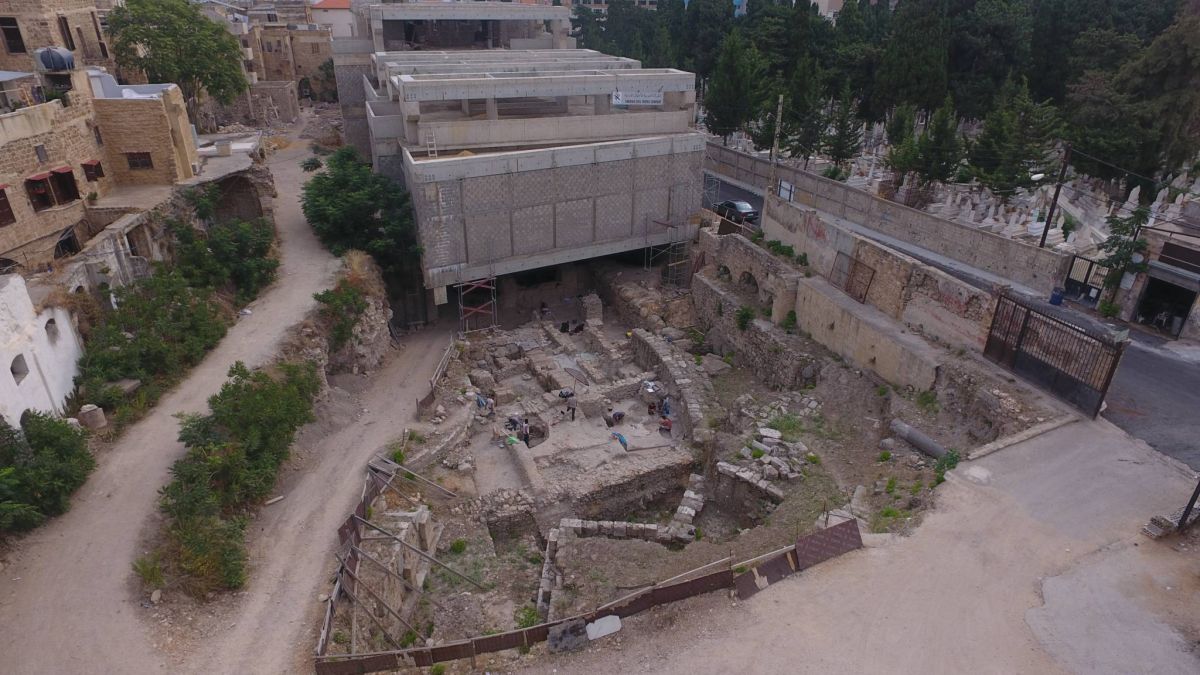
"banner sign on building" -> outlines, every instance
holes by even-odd
[[[654,92],[632,91],[620,92],[622,91],[615,91],[612,96],[612,105],[617,106],[644,105],[659,106],[663,104],[664,97],[662,91]]]

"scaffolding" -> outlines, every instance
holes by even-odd
[[[685,226],[671,224],[667,222],[655,220],[654,224],[666,230],[668,234],[668,242],[660,245],[647,245],[644,249],[644,269],[649,270],[657,264],[662,264],[661,281],[664,286],[685,287],[689,284],[691,275],[690,264],[690,241],[686,240]]]
[[[460,331],[464,334],[494,328],[498,326],[497,279],[493,276],[457,284]]]

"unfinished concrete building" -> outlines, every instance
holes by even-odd
[[[347,138],[382,173],[405,185],[412,195],[423,255],[422,280],[437,305],[460,299],[468,288],[495,288],[494,277],[629,251],[681,244],[695,235],[687,220],[700,208],[703,136],[690,130],[695,111],[694,74],[672,69],[642,69],[638,61],[570,48],[573,42],[565,33],[569,11],[564,7],[484,3],[370,5],[370,40],[335,41],[335,62]],[[352,59],[347,49],[355,47],[374,51]],[[439,51],[412,50],[414,46],[438,47]],[[356,116],[366,121],[364,137]],[[476,307],[496,303],[484,297]]]

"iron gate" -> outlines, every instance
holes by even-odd
[[[1044,388],[1093,417],[1098,414],[1124,349],[1124,343],[1094,335],[1085,330],[1043,312],[1010,296],[1002,295],[999,299],[984,351],[985,356]]]
[[[829,279],[832,284],[860,303],[864,304],[875,273],[873,268],[839,251],[836,255]]]
[[[1064,282],[1064,288],[1067,296],[1078,302],[1092,306],[1097,303],[1103,288],[1104,279],[1108,275],[1109,269],[1098,262],[1081,256],[1075,255],[1072,260],[1068,275]]]

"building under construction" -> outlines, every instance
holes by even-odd
[[[704,136],[692,130],[695,108],[694,74],[672,69],[643,69],[637,61],[576,48],[562,30],[569,20],[569,8],[508,3],[405,3],[360,8],[372,32],[368,39],[335,42],[335,64],[349,141],[369,155],[376,170],[405,185],[412,195],[422,249],[422,280],[434,305],[456,303],[456,288],[470,289],[480,302],[457,300],[476,325],[487,322],[479,308],[505,302],[504,286],[489,279],[640,249],[665,250],[678,258],[679,243],[693,238],[687,221],[701,206]]]

